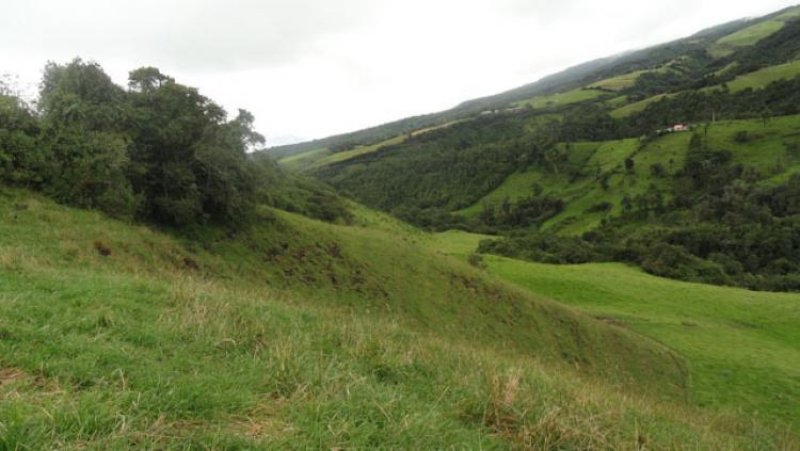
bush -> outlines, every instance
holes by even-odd
[[[641,266],[645,271],[654,275],[689,281],[705,282],[721,284],[730,282],[723,268],[719,264],[701,259],[688,252],[685,248],[665,243],[659,243],[654,246],[647,248],[642,248],[642,257]]]
[[[666,171],[662,163],[655,163],[650,166],[650,172],[653,177],[663,177],[666,173]]]
[[[609,212],[613,207],[612,203],[605,201],[598,203],[593,205],[585,210],[586,213],[602,213]]]
[[[467,261],[470,265],[479,269],[486,270],[487,266],[482,255],[477,253],[472,253],[468,256]]]
[[[749,141],[749,136],[748,132],[743,130],[744,131],[739,131],[734,134],[733,141],[739,143],[745,143]]]

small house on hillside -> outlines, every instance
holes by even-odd
[[[680,132],[687,132],[691,130],[691,127],[683,123],[679,123],[665,129],[661,129],[656,131],[656,135],[660,136],[666,134]]]

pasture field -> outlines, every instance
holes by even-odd
[[[690,400],[697,405],[733,411],[739,410],[755,417],[778,419],[796,430],[800,427],[800,313],[800,294],[754,292],[740,289],[682,282],[654,277],[638,269],[615,263],[575,265],[546,265],[486,255],[482,257],[491,274],[520,286],[537,295],[545,296],[576,307],[593,316],[652,338],[670,347],[688,360],[691,374]],[[490,237],[458,232],[437,235],[435,242],[446,252],[462,258],[474,251],[479,241]]]
[[[596,82],[588,86],[589,88],[602,89],[613,91],[620,91],[634,85],[636,81],[643,73],[648,72],[647,70],[640,70]]]
[[[752,45],[780,30],[785,24],[784,20],[775,19],[761,22],[752,26],[745,28],[729,35],[725,36],[712,45],[709,50],[710,54],[716,58],[720,58],[728,55],[734,52],[737,48]]]
[[[671,177],[679,173],[683,167],[692,134],[698,133],[711,149],[731,151],[732,161],[756,170],[765,185],[783,183],[800,170],[800,153],[796,150],[800,144],[800,116],[786,116],[762,120],[719,121],[706,127],[697,125],[693,132],[666,134],[646,143],[640,143],[638,139],[631,139],[603,142],[561,143],[558,148],[565,153],[572,172],[579,175],[570,180],[545,167],[524,168],[512,174],[496,189],[474,204],[455,213],[469,218],[479,214],[485,205],[498,205],[506,199],[512,202],[520,200],[538,193],[559,198],[565,202],[564,210],[543,224],[541,228],[567,235],[580,234],[598,225],[605,215],[619,215],[623,197],[633,198],[655,187],[668,195],[674,181]],[[607,203],[611,207],[606,211],[596,211],[592,208]],[[634,162],[633,170],[627,170],[624,163],[628,157]],[[653,168],[660,165],[662,176],[654,176]]]
[[[645,99],[622,106],[611,111],[610,114],[614,119],[621,119],[642,111],[649,105],[662,99],[670,96],[674,94],[660,94]]]
[[[517,107],[525,107],[529,106],[534,109],[540,109],[565,105],[596,99],[608,95],[605,91],[594,89],[578,88],[570,91],[544,96],[538,96],[531,99],[517,102],[513,105]]]
[[[767,67],[757,71],[741,75],[728,83],[728,88],[733,92],[741,91],[748,88],[757,89],[763,88],[775,81],[790,79],[800,75],[800,60],[796,60],[791,62],[779,65]]]
[[[108,219],[98,213],[67,208],[25,191],[0,190],[0,445],[3,449],[244,448],[424,447],[511,448],[632,448],[645,441],[651,449],[684,448],[759,449],[791,446],[796,438],[757,421],[686,405],[687,369],[681,358],[664,345],[502,282],[436,249],[430,237],[383,215],[355,206],[355,224],[339,227],[264,208],[257,225],[233,238],[223,231],[197,230],[193,240]]]

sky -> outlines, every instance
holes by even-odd
[[[680,0],[662,1],[618,0],[269,0],[3,0],[0,28],[0,74],[12,75],[22,92],[34,93],[46,61],[64,63],[76,57],[100,63],[118,84],[126,85],[128,72],[141,66],[155,66],[181,83],[195,87],[234,114],[241,107],[256,115],[256,128],[268,138],[268,145],[325,137],[415,115],[444,110],[466,100],[505,91],[582,62],[687,36],[704,28],[740,18],[759,16],[795,4],[798,0]]]

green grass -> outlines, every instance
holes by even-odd
[[[588,86],[590,88],[603,89],[613,91],[620,91],[628,88],[634,85],[637,79],[644,73],[648,72],[648,70],[640,70],[596,82]]]
[[[277,161],[279,164],[288,170],[293,171],[297,171],[305,167],[307,167],[313,164],[317,161],[331,155],[330,149],[325,148],[312,150],[283,158]]]
[[[536,264],[492,256],[484,256],[489,272],[535,293],[575,306],[592,315],[624,328],[636,331],[666,344],[686,358],[690,364],[692,380],[690,393],[693,404],[734,411],[740,410],[754,417],[784,422],[797,430],[800,426],[800,294],[760,293],[738,289],[688,283],[658,278],[620,264],[554,265]],[[449,253],[462,257],[476,247],[483,236],[450,233],[436,238]]]
[[[757,71],[741,75],[726,84],[731,92],[737,92],[749,88],[754,89],[758,89],[766,87],[771,83],[779,80],[792,79],[800,74],[800,60],[795,61],[779,65],[767,67]],[[707,88],[705,90],[714,89],[720,89],[717,87]]]
[[[541,190],[542,194],[554,196],[566,201],[565,210],[542,225],[544,229],[556,228],[563,234],[579,234],[599,224],[605,213],[586,213],[587,209],[602,202],[610,202],[615,206],[611,213],[618,213],[621,200],[624,195],[634,195],[644,191],[649,186],[647,181],[623,175],[625,159],[637,151],[639,144],[637,138],[605,142],[582,142],[558,145],[568,154],[568,163],[583,175],[579,179],[571,180],[563,174],[534,167],[513,174],[506,179],[502,185],[471,206],[455,213],[470,217],[477,215],[485,205],[497,205],[505,199],[513,202],[532,195],[536,184]],[[610,177],[608,190],[601,189],[599,178],[608,173]],[[648,177],[650,173],[642,172],[641,177]]]
[[[531,196],[534,192],[534,186],[542,181],[543,175],[541,171],[527,171],[520,172],[516,172],[512,174],[504,181],[502,185],[474,204],[462,210],[457,211],[456,214],[460,214],[469,217],[479,214],[485,204],[496,205],[507,199],[514,201]]]
[[[709,48],[709,52],[713,57],[718,58],[726,56],[732,53],[738,48],[755,44],[759,41],[773,34],[781,29],[786,24],[784,20],[773,19],[761,22],[752,26],[748,27],[726,36],[720,39]]]
[[[342,162],[360,156],[375,152],[385,147],[402,143],[408,135],[401,135],[370,145],[359,145],[350,150],[333,153],[327,149],[319,149],[306,152],[279,160],[279,163],[289,170],[294,171],[310,170],[319,168],[328,165]],[[449,127],[464,120],[458,120],[435,126],[417,130],[410,133],[411,136],[416,136],[443,128]]]
[[[323,166],[348,160],[355,157],[374,152],[384,147],[401,143],[405,140],[405,136],[401,135],[372,145],[364,146],[357,146],[353,149],[345,151],[333,153],[313,162],[309,167],[319,167]]]
[[[766,122],[755,120],[723,121],[713,124],[709,129],[707,141],[712,148],[728,150],[732,152],[734,162],[756,169],[768,181],[775,177],[788,176],[800,162],[797,155],[793,155],[788,148],[787,144],[800,142],[798,135],[800,131],[800,116],[786,116],[772,118]],[[747,132],[747,141],[738,143],[735,138],[736,134],[743,131]]]
[[[721,69],[713,73],[717,76],[721,77],[725,75],[729,72],[735,69],[739,66],[739,62],[734,61],[730,63]]]
[[[607,317],[659,340],[677,350],[690,361],[692,370],[692,400],[700,405],[712,405],[755,412],[793,422],[800,418],[800,334],[797,327],[800,322],[800,296],[752,292],[676,282],[659,279],[620,265],[591,265],[575,267],[555,267],[498,259],[489,259],[492,272],[539,293],[582,308],[590,314]]]
[[[679,61],[675,60],[656,68],[635,71],[599,81],[588,86],[588,88],[592,88],[601,89],[609,91],[620,91],[632,87],[636,82],[640,76],[646,73],[665,73],[673,70],[672,66]]]
[[[562,199],[565,203],[564,210],[543,224],[541,228],[565,235],[579,235],[597,226],[606,215],[620,215],[623,196],[633,198],[655,187],[666,193],[672,192],[672,179],[683,167],[692,133],[675,133],[661,136],[641,148],[637,139],[603,142],[584,142],[559,145],[567,154],[574,176],[569,177],[542,167],[529,167],[512,174],[497,188],[472,205],[455,213],[469,218],[478,215],[485,205],[498,205],[506,199],[512,202],[534,195],[536,186],[544,194]],[[800,116],[775,117],[765,123],[759,120],[720,121],[711,125],[706,132],[702,126],[697,129],[711,148],[731,151],[733,162],[757,170],[764,184],[773,184],[788,180],[791,175],[800,171],[800,157],[790,146],[800,144]],[[593,212],[587,211],[602,203],[609,203],[612,207],[608,212]],[[659,164],[664,172],[664,177],[653,177],[650,167]],[[629,174],[625,169],[625,160],[628,156],[634,160],[634,170]],[[737,142],[734,138],[740,131],[746,131],[748,135],[746,142]],[[602,178],[607,178],[606,188],[602,188]]]
[[[649,105],[662,99],[676,95],[674,94],[660,94],[645,99],[622,106],[611,111],[610,114],[613,118],[618,119],[625,118],[642,111]]]
[[[211,229],[192,232],[202,240],[189,240],[107,219],[98,213],[68,209],[24,191],[0,190],[0,445],[3,449],[252,448],[507,448],[621,449],[644,441],[652,449],[681,448],[760,449],[794,443],[761,424],[684,405],[687,369],[668,348],[630,331],[596,320],[497,280],[436,249],[429,236],[383,215],[355,206],[356,224],[348,227],[320,223],[291,214],[262,209],[257,227],[233,235]]]
[[[623,95],[621,96],[615,97],[608,100],[605,104],[609,106],[609,108],[614,109],[620,108],[628,103],[628,97],[627,95]]]
[[[526,198],[534,194],[534,186],[537,185],[548,193],[570,189],[570,185],[558,174],[553,174],[535,167],[513,173],[496,189],[474,204],[455,213],[470,217],[477,215],[486,204],[496,205],[506,199],[513,202]],[[566,144],[561,142],[558,147],[567,153],[570,164],[580,167],[584,166],[603,144],[596,142],[578,142]]]
[[[604,172],[608,171],[623,164],[625,159],[631,155],[636,149],[638,145],[638,139],[626,139],[622,140],[605,142],[595,151],[590,159],[586,163],[587,168],[592,171],[596,170],[600,170]]]
[[[540,96],[524,101],[516,102],[513,106],[520,107],[530,106],[531,108],[538,109],[567,105],[580,102],[596,99],[609,94],[601,90],[579,88],[574,90],[545,96]]]

